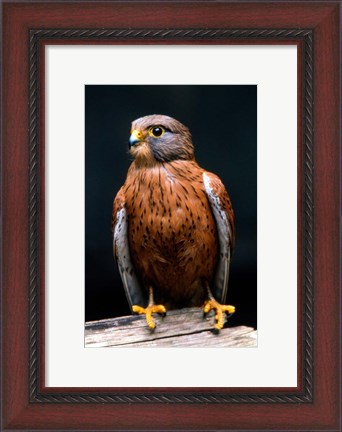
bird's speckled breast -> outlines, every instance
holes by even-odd
[[[141,281],[147,290],[149,284],[154,288],[155,300],[166,304],[168,308],[195,305],[201,305],[205,296],[201,284],[201,279],[212,280],[216,265],[218,245],[216,225],[212,213],[204,188],[202,175],[203,171],[195,161],[175,161],[170,163],[158,164],[142,169],[132,164],[125,185],[126,206],[128,217],[128,237],[131,256],[133,263],[141,277]]]

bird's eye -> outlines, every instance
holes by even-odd
[[[151,136],[159,138],[160,137],[164,134],[165,130],[160,126],[155,126],[157,127],[152,127],[149,132]]]

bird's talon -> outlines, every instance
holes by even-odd
[[[136,305],[133,305],[132,308],[133,313],[138,314],[142,314],[146,313],[144,308],[141,307]]]
[[[230,305],[224,305],[222,309],[222,310],[226,312],[226,314],[233,314],[235,311],[235,307]]]
[[[210,298],[210,299],[206,301],[203,307],[203,316],[205,317],[210,310],[215,310],[216,314],[215,315],[215,320],[216,322],[213,331],[216,334],[218,334],[220,330],[224,327],[225,321],[225,315],[229,316],[235,312],[235,307],[230,305],[222,305],[215,300],[214,298]]]
[[[148,326],[150,333],[153,333],[155,331],[156,327],[157,327],[155,323],[154,324],[154,321],[152,325],[148,325]]]
[[[153,305],[150,305],[145,308],[135,305],[132,306],[132,311],[137,314],[145,314],[146,321],[149,329],[154,332],[156,325],[152,315],[153,313],[157,313],[162,316],[166,316],[166,310],[164,306],[162,305],[157,305],[151,304]]]
[[[212,308],[210,301],[206,301],[203,308],[203,312],[204,314],[208,314]]]

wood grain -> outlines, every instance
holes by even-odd
[[[165,318],[161,317],[156,314],[154,318],[156,325],[156,329],[152,332],[147,328],[145,317],[141,315],[137,316],[131,316],[87,322],[85,326],[85,347],[89,348],[96,347],[195,347],[201,348],[210,347],[253,347],[257,345],[257,333],[253,328],[242,326],[232,328],[228,327],[229,321],[225,327],[219,334],[213,334],[213,326],[215,322],[213,312],[204,318],[202,308],[185,308],[181,310],[169,311]]]
[[[133,3],[108,2],[66,3],[11,3],[3,3],[3,58],[2,203],[3,208],[2,325],[3,419],[2,426],[4,430],[52,429],[169,430],[249,429],[323,430],[338,431],[340,411],[339,288],[339,190],[340,184],[339,151],[339,16],[340,4],[335,2],[265,3]],[[314,197],[315,201],[314,260],[315,264],[314,389],[313,403],[303,404],[171,404],[62,404],[30,404],[28,392],[28,268],[27,264],[28,238],[28,134],[28,30],[41,27],[48,28],[92,28],[107,27],[164,28],[169,27],[216,28],[221,27],[244,28],[314,28],[314,121],[315,125],[314,150]],[[89,395],[119,390],[122,395],[138,393],[140,389],[87,389]],[[69,392],[79,393],[86,389],[41,389],[51,393]],[[158,389],[166,393],[176,391],[184,395],[194,389]],[[216,394],[230,389],[205,389],[202,394]],[[242,389],[252,394],[263,389]],[[297,389],[279,389],[286,394]]]

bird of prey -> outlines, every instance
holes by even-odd
[[[126,181],[115,197],[112,216],[113,240],[113,249],[128,301],[134,313],[145,314],[148,327],[154,330],[155,324],[152,313],[165,314],[167,309],[202,306],[205,315],[212,309],[217,313],[214,331],[218,332],[224,325],[226,316],[236,311],[234,306],[224,304],[226,298],[231,255],[234,244],[234,214],[228,193],[218,176],[201,168],[195,160],[193,143],[189,129],[178,121],[165,115],[149,115],[133,121],[129,141],[129,151],[134,159],[128,170]]]

